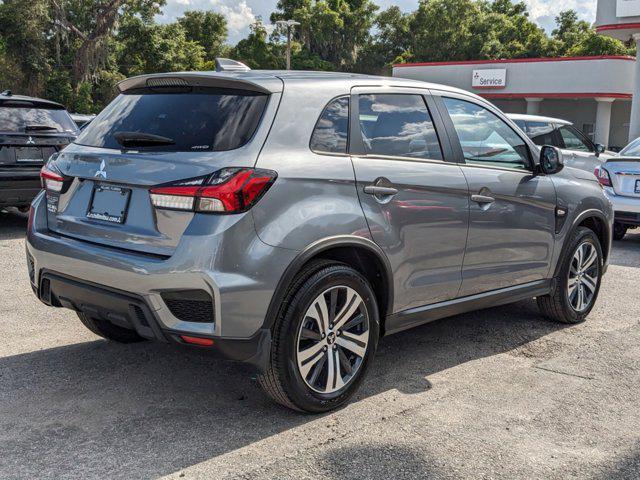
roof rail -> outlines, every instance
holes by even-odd
[[[12,96],[12,94],[11,90],[5,90],[1,92],[0,95],[7,96]]]
[[[247,65],[241,62],[234,60],[226,58],[215,58],[215,67],[217,72],[226,72],[224,71],[233,72],[245,72],[251,70]]]

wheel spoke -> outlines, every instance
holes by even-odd
[[[311,375],[308,381],[309,385],[315,385],[322,370],[327,360],[327,355],[325,354],[320,357],[320,360],[315,363],[315,366]]]
[[[301,333],[301,339],[309,339],[313,340],[318,341],[322,340],[322,337],[320,333],[315,331],[308,328],[302,328]]]
[[[580,269],[582,265],[583,261],[583,246],[585,245],[581,245],[577,250],[575,256],[578,269]]]
[[[578,287],[577,307],[578,311],[582,310],[584,305],[584,290],[582,285],[580,284]]]
[[[346,374],[349,375],[352,373],[353,369],[342,348],[338,348],[340,363]]]
[[[320,295],[314,302],[311,307],[307,312],[307,316],[313,318],[317,323],[321,334],[325,334],[328,330],[329,320],[329,316],[328,309],[324,295]]]
[[[353,315],[360,307],[362,303],[362,299],[360,297],[355,291],[350,288],[347,288],[347,295],[345,303],[343,307],[340,311],[336,316],[334,324],[334,329],[340,329]]]
[[[368,331],[360,335],[352,335],[347,333],[343,333],[342,335],[337,338],[336,343],[342,347],[350,351],[360,357],[364,357],[366,352],[366,348],[368,336]]]
[[[590,276],[585,273],[582,278],[582,284],[589,289],[592,294],[595,293],[596,289],[597,281],[596,279]]]
[[[595,261],[598,257],[598,254],[596,249],[591,245],[589,245],[588,255],[586,259],[584,261],[581,268],[584,271],[588,269]]]
[[[573,281],[570,280],[570,282],[568,288],[568,294],[570,299],[572,298],[579,284],[579,282],[577,279],[573,279]]]
[[[335,386],[336,377],[335,366],[335,357],[332,350],[328,351],[326,356],[327,358],[327,381],[325,387],[325,392],[330,392],[334,390]]]
[[[347,331],[364,322],[364,315],[361,314],[356,316],[344,324],[341,328],[343,330]]]
[[[304,364],[310,359],[316,356],[322,349],[324,345],[319,342],[308,348],[304,350],[298,352],[298,361],[300,365]]]

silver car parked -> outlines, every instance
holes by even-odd
[[[593,143],[586,135],[573,126],[572,122],[556,118],[535,115],[515,114],[507,114],[507,117],[514,121],[538,146],[551,145],[560,148],[563,152],[566,166],[580,169],[593,173],[602,163],[615,156],[615,152],[607,151],[602,144]]]
[[[75,143],[50,160],[42,172],[45,189],[32,204],[27,239],[29,274],[35,295],[48,305],[75,310],[84,324],[97,335],[123,343],[151,339],[197,348],[256,365],[262,387],[279,403],[300,411],[321,412],[340,406],[355,393],[370,365],[380,338],[445,316],[536,297],[544,316],[569,324],[583,321],[594,306],[609,256],[613,212],[593,174],[563,167],[561,152],[553,146],[540,149],[494,106],[473,94],[443,86],[407,80],[344,74],[254,71],[250,72],[154,74],[127,79],[119,84],[120,95],[84,130]]]

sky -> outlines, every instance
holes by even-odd
[[[229,43],[234,44],[243,38],[248,34],[250,26],[259,15],[267,22],[270,14],[275,8],[277,0],[168,0],[163,10],[163,14],[158,20],[162,22],[171,22],[181,15],[185,10],[211,10],[222,13],[227,17],[229,32]],[[555,16],[559,13],[558,0],[524,0],[528,5],[531,18],[548,31],[553,29]],[[562,0],[562,10],[569,9],[575,9],[581,18],[591,22],[595,21],[595,17],[597,0]],[[373,0],[383,9],[395,4],[405,11],[412,11],[417,8],[418,0]]]

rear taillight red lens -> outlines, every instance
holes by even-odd
[[[50,169],[46,165],[42,167],[40,173],[41,183],[43,188],[50,191],[58,193],[62,191],[63,185],[65,179],[60,175],[56,172]]]
[[[186,180],[150,188],[151,201],[157,209],[166,209],[225,214],[240,213],[248,210],[260,199],[273,183],[277,176],[276,172],[266,170],[246,168],[225,168],[209,176]]]
[[[611,179],[606,169],[605,169],[601,166],[597,166],[595,169],[594,174],[598,180],[599,184],[603,186],[611,187],[612,185]]]

